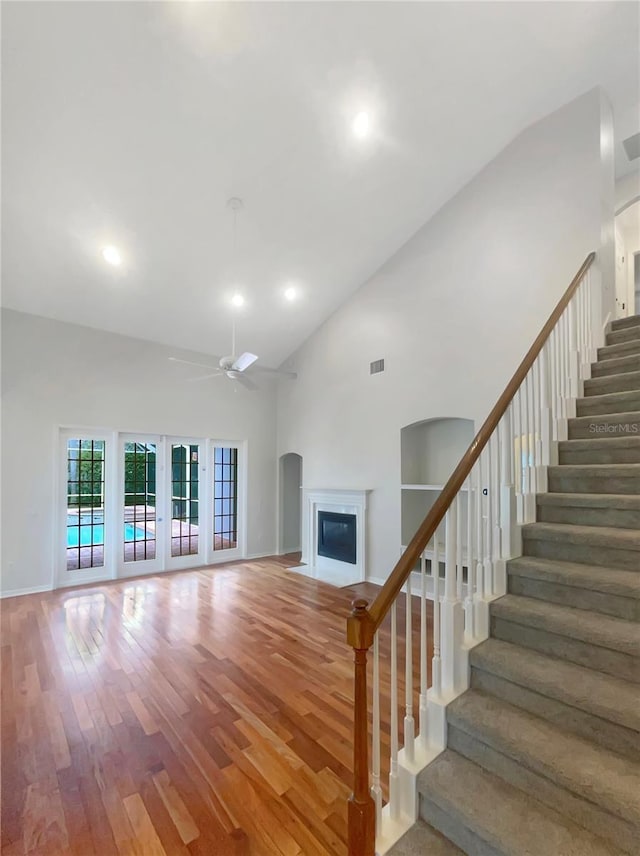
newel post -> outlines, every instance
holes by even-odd
[[[369,767],[367,668],[367,654],[373,642],[373,622],[367,610],[367,601],[358,599],[353,602],[351,615],[347,623],[347,639],[354,651],[355,678],[354,683],[354,789],[348,803],[348,856],[375,856],[375,804],[370,792]]]

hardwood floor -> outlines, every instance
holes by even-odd
[[[2,855],[155,856],[217,855],[318,856],[346,854],[346,801],[351,788],[352,661],[345,640],[345,619],[354,596],[373,597],[378,588],[368,583],[340,590],[285,571],[291,559],[280,557],[9,599],[2,601]],[[383,639],[383,675],[388,672],[388,639]]]

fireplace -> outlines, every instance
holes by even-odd
[[[304,488],[302,526],[302,565],[293,569],[304,575],[339,587],[353,585],[366,579],[367,534],[366,530],[368,490],[324,489]]]
[[[355,514],[349,514],[318,510],[318,537],[317,552],[319,556],[355,565],[357,561],[356,536],[357,530],[357,519]]]

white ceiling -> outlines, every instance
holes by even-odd
[[[106,3],[16,2],[3,4],[3,304],[13,308],[210,353],[229,351],[230,295],[237,287],[248,302],[240,312],[238,346],[256,351],[266,364],[279,364],[447,200],[524,127],[595,85],[602,84],[615,105],[619,176],[630,170],[619,141],[638,130],[638,6],[633,3]],[[247,207],[238,224],[238,257],[231,253],[232,222],[224,204],[230,196],[242,196]],[[375,132],[366,142],[353,139],[349,122],[361,108],[372,114]],[[99,253],[105,244],[117,244],[126,259],[120,270],[107,267]],[[291,281],[299,286],[300,300],[286,305],[281,292]]]

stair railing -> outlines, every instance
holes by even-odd
[[[557,463],[557,442],[568,438],[568,420],[576,415],[576,404],[602,338],[599,295],[594,295],[591,269],[596,253],[591,253],[585,260],[370,607],[366,600],[355,600],[347,625],[347,640],[354,650],[354,788],[348,804],[348,856],[383,854],[418,819],[417,774],[446,747],[446,705],[469,687],[468,650],[489,636],[489,602],[506,593],[506,560],[521,554],[520,526],[535,520],[536,494],[547,491],[547,467]],[[398,621],[404,619],[404,670],[399,659]],[[432,600],[432,657],[428,652],[428,600]],[[372,648],[372,707],[368,698],[368,658]],[[414,584],[419,592],[417,612],[411,595]]]

